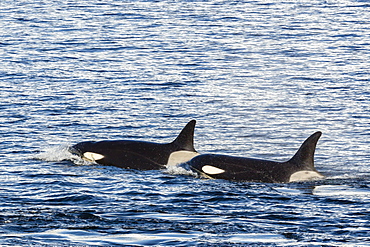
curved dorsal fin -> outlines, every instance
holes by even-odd
[[[177,145],[179,148],[179,150],[184,150],[196,152],[196,151],[194,148],[194,132],[196,121],[194,120],[189,121],[187,124],[182,130],[178,136],[172,143],[173,144]]]
[[[314,169],[314,155],[316,147],[316,145],[319,139],[322,134],[323,133],[319,131],[317,132],[316,132],[306,139],[294,156],[289,161],[289,163],[291,163],[302,168],[307,168]]]

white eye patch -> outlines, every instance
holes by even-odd
[[[99,160],[104,158],[104,155],[103,155],[96,153],[90,152],[86,152],[83,154],[83,158],[89,161],[94,161]]]
[[[220,174],[225,172],[225,170],[209,165],[206,165],[202,167],[202,171],[207,174],[213,175]]]

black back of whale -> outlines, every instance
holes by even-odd
[[[295,173],[301,171],[312,171],[317,172],[314,166],[314,154],[317,142],[322,133],[320,132],[316,132],[308,138],[306,140],[294,156],[289,161],[283,162],[277,162],[265,160],[246,158],[223,155],[205,154],[197,156],[187,162],[191,169],[196,172],[211,178],[232,180],[237,181],[251,181],[258,182],[279,183],[290,182],[290,176]],[[204,172],[205,165],[223,170],[225,171],[218,174],[211,174]]]
[[[173,142],[165,144],[141,141],[126,140],[106,141],[100,141],[96,142],[90,141],[78,143],[70,148],[70,152],[78,155],[82,157],[84,153],[89,152],[100,154],[104,156],[104,158],[94,161],[103,165],[108,165],[131,169],[146,170],[159,169],[163,168],[167,163],[170,155],[174,152],[183,150],[188,151],[195,152],[193,140],[194,138],[194,130],[196,121],[192,120],[184,127],[179,135]]]

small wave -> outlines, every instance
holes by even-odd
[[[300,195],[305,193],[305,190],[301,189],[290,188],[286,187],[273,187],[272,189],[280,193],[288,195]]]
[[[358,178],[357,174],[351,174],[353,175],[347,174],[343,174],[341,175],[335,175],[326,177],[326,180],[330,181],[335,180],[349,180],[358,179]]]
[[[94,232],[83,229],[54,229],[36,233],[18,234],[16,233],[12,235],[22,238],[23,237],[34,239],[42,241],[51,240],[59,244],[61,242],[79,246],[92,245],[96,246],[99,245],[110,245],[130,245],[141,246],[156,245],[171,242],[181,244],[190,241],[198,235],[197,232],[193,233],[182,232],[166,233],[159,232],[151,233],[137,233],[121,234],[123,233],[115,234],[102,234],[98,232]],[[191,242],[194,246],[197,242]],[[200,232],[198,236],[201,236]]]
[[[326,196],[354,196],[359,197],[370,196],[370,190],[366,189],[359,188],[355,188],[348,185],[319,185],[321,186],[316,186],[313,191],[314,196],[315,195]]]
[[[70,203],[88,203],[97,202],[98,200],[98,198],[92,195],[80,194],[76,194],[78,195],[68,193],[60,196],[53,197],[45,201],[50,204],[64,204],[68,205]]]
[[[254,233],[253,233],[248,233],[250,234],[236,234],[232,236],[231,235],[230,242],[235,243],[246,243],[244,244],[251,243],[258,243],[263,244],[276,243],[280,243],[281,245],[285,245],[287,246],[296,242],[296,241],[291,239],[287,239],[285,236],[277,234]]]

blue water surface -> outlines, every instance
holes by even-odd
[[[238,1],[126,1],[122,0],[58,1],[2,0],[0,4],[0,84],[1,88],[0,101],[0,245],[5,246],[149,246],[368,246],[370,239],[370,16],[370,2],[366,0]],[[289,159],[307,137],[316,131],[323,131],[315,156],[316,168],[326,176],[324,180],[284,184],[244,183],[202,179],[180,167],[156,171],[133,171],[78,161],[67,152],[69,146],[81,141],[127,139],[166,143],[172,141],[190,119],[196,119],[195,148],[201,153],[215,153],[282,161]]]

